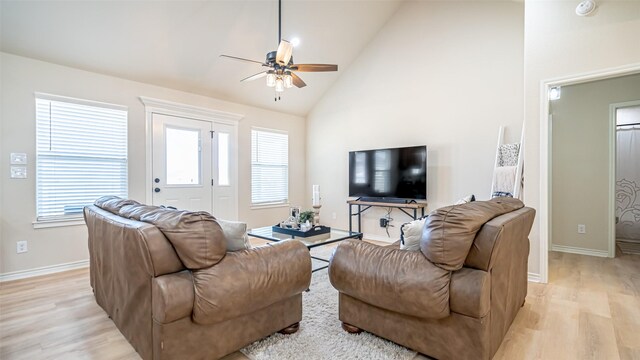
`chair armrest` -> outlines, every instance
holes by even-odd
[[[311,260],[309,252],[306,246],[297,240],[289,240],[261,247],[228,253],[219,263],[209,268],[194,271],[195,299],[193,313],[194,321],[201,324],[211,324],[230,319],[262,309],[277,302],[291,297],[300,293],[308,288],[311,280]]]
[[[450,312],[449,305],[449,286],[451,273],[430,263],[420,251],[409,251],[386,247],[382,247],[357,240],[348,240],[343,242],[337,247],[332,256],[329,267],[329,276],[332,284],[338,291],[372,305],[396,312],[418,317],[430,319],[440,319],[448,316]]]
[[[491,277],[488,272],[471,268],[464,267],[452,273],[450,288],[450,308],[452,312],[476,318],[482,318],[488,314],[490,310],[491,300]]]
[[[152,307],[153,319],[160,323],[166,324],[191,315],[194,302],[194,289],[192,276],[190,271],[183,271],[178,273],[163,275],[152,279]]]

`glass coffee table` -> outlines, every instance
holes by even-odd
[[[337,242],[349,239],[357,239],[362,240],[363,233],[357,232],[335,229],[331,229],[330,233],[308,237],[301,237],[277,232],[273,231],[271,226],[266,227],[262,227],[249,230],[247,235],[270,241],[276,242],[293,239],[301,241],[310,250],[316,247],[325,246]],[[327,265],[311,270],[314,272],[324,269],[328,267],[329,260],[327,259],[311,256],[311,258],[320,261],[327,263]]]

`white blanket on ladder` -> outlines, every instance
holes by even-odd
[[[514,193],[517,166],[504,166],[500,167],[496,167],[494,171],[494,181],[493,185],[494,192],[506,192],[512,194]]]

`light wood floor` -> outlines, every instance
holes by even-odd
[[[531,283],[525,305],[516,319],[494,359],[640,359],[640,255],[622,255],[614,259],[600,258],[552,252],[550,256],[550,283],[546,285]],[[87,268],[52,275],[4,283],[0,283],[0,359],[140,359],[136,353],[96,303],[90,289]],[[240,352],[227,356],[225,360],[247,359]],[[416,359],[427,359],[421,355]]]

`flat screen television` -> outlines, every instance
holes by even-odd
[[[426,146],[409,147],[356,151],[349,152],[349,197],[362,197],[367,200],[391,201],[406,200],[426,200],[427,180],[427,151]]]

